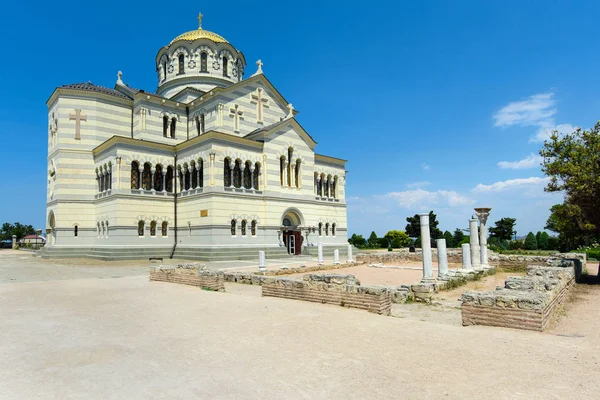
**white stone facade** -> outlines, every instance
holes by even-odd
[[[347,229],[345,193],[346,160],[315,154],[316,143],[295,118],[296,112],[260,71],[248,79],[242,79],[245,62],[243,55],[221,37],[200,29],[185,34],[160,50],[156,60],[160,83],[157,95],[123,85],[120,74],[114,90],[86,83],[58,87],[49,99],[47,223],[48,242],[45,255],[66,256],[70,254],[87,255],[118,254],[117,249],[129,249],[127,255],[167,255],[175,251],[175,256],[207,259],[223,256],[223,251],[235,252],[242,258],[251,254],[257,257],[257,250],[315,254],[319,241],[330,249],[347,247]],[[237,72],[225,78],[186,67],[203,52],[214,57],[231,57],[228,66]],[[181,75],[163,76],[163,61],[176,62],[183,53],[186,70]]]

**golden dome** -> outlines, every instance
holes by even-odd
[[[208,39],[214,42],[219,43],[228,43],[228,41],[221,36],[215,33],[199,28],[198,29],[181,34],[171,41],[169,45],[179,40],[194,41],[198,39]]]

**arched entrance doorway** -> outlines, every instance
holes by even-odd
[[[53,246],[55,242],[55,216],[53,211],[50,211],[48,218],[47,228],[46,232],[47,236],[47,246]]]
[[[283,233],[283,242],[289,254],[294,255],[300,255],[302,250],[303,238],[301,234],[301,227],[303,222],[301,213],[295,209],[288,209],[283,215],[281,222],[281,229]]]

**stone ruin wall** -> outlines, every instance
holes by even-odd
[[[222,271],[207,269],[205,265],[197,263],[181,264],[175,266],[170,266],[160,265],[151,269],[149,279],[151,281],[157,281],[195,286],[204,289],[215,291],[225,291],[224,281],[225,283],[224,275]]]
[[[364,252],[356,254],[356,261],[362,263],[371,264],[394,265],[400,265],[407,262],[422,262],[422,254],[421,249],[418,249],[414,252],[409,252],[408,249],[402,249],[389,252]],[[448,263],[462,263],[462,254],[461,249],[447,249]],[[437,262],[437,249],[432,249],[433,262]]]
[[[464,326],[471,325],[483,325],[504,327],[529,330],[542,331],[547,328],[557,306],[564,302],[570,290],[581,274],[584,266],[581,259],[576,258],[570,259],[556,258],[552,260],[546,260],[546,266],[527,266],[527,275],[523,277],[510,277],[505,281],[505,285],[493,291],[481,292],[467,292],[462,295],[461,300],[462,322]]]
[[[366,310],[373,313],[384,315],[391,315],[391,296],[388,288],[374,285],[362,286],[358,280],[352,275],[316,274],[310,274],[303,277],[303,281],[283,278],[265,278],[262,285],[262,295],[268,297],[275,297],[336,305]]]

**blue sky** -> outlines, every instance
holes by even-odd
[[[348,159],[347,186],[349,230],[367,235],[372,229],[382,236],[389,229],[404,229],[406,216],[432,209],[438,214],[441,229],[466,228],[473,206],[492,206],[491,222],[506,216],[517,217],[519,234],[543,229],[550,205],[561,202],[561,196],[543,193],[544,181],[536,156],[545,133],[551,129],[568,130],[575,126],[590,127],[600,118],[600,92],[597,18],[600,6],[596,1],[421,1],[352,3],[332,1],[275,2],[264,0],[249,2],[178,2],[176,12],[163,9],[171,3],[150,1],[135,3],[105,1],[95,4],[70,1],[12,3],[0,27],[5,56],[1,65],[0,123],[4,128],[0,153],[5,164],[0,201],[0,221],[18,221],[44,228],[47,142],[47,100],[56,86],[83,81],[113,87],[118,69],[123,71],[123,80],[133,87],[156,90],[154,58],[159,49],[180,33],[197,28],[196,13],[204,13],[204,28],[221,34],[245,54],[249,65],[246,78],[255,71],[254,61],[262,59],[266,75],[299,112],[298,119],[318,142],[317,152]]]

